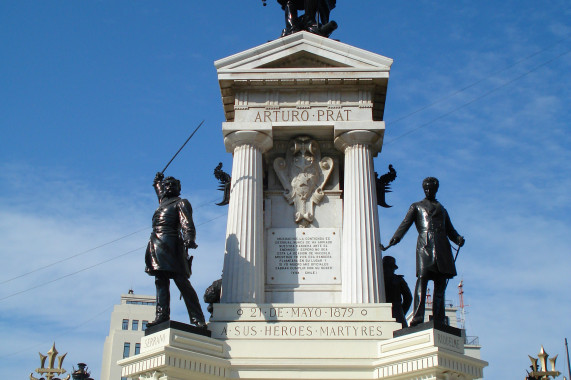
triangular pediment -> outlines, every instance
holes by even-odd
[[[295,68],[323,68],[344,67],[348,67],[348,66],[322,56],[306,51],[300,51],[290,55],[270,62],[259,67],[261,69],[266,69]]]
[[[384,71],[388,72],[392,63],[392,59],[327,38],[306,32],[299,32],[267,43],[220,60],[216,61],[215,65],[219,73],[224,72],[236,72],[254,70],[280,69],[345,68],[363,70]]]

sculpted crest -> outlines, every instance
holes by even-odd
[[[285,159],[281,157],[275,159],[273,165],[276,173],[284,189],[284,196],[289,204],[293,204],[295,209],[295,222],[301,227],[307,227],[314,221],[314,206],[322,201],[324,197],[323,187],[327,182],[334,166],[333,159],[329,157],[321,158],[319,144],[314,140],[307,136],[299,136],[289,141]]]

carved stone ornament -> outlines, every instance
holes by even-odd
[[[139,380],[158,380],[165,376],[164,373],[163,373],[159,371],[154,371],[151,373],[146,373],[139,376]]]
[[[284,195],[289,204],[293,204],[295,208],[295,222],[301,227],[307,227],[314,221],[314,206],[322,201],[324,196],[323,187],[327,182],[334,166],[333,159],[329,157],[321,158],[320,148],[318,143],[309,136],[298,136],[289,141],[285,159],[281,157],[275,159],[273,165],[276,173],[281,183],[285,190]]]

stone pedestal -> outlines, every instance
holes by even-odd
[[[214,311],[221,316],[211,323],[214,337],[210,338],[174,329],[167,329],[142,338],[140,355],[121,360],[122,376],[131,378],[166,380],[191,379],[195,380],[232,379],[419,379],[425,380],[474,379],[483,377],[482,370],[488,363],[464,355],[464,340],[458,336],[434,329],[423,330],[392,339],[391,330],[400,326],[387,320],[390,316],[390,306],[329,305],[318,308],[306,305],[219,304]],[[370,317],[360,314],[365,310]]]
[[[432,328],[393,337],[401,325],[392,318],[391,305],[385,302],[373,159],[381,150],[385,127],[383,116],[391,59],[306,32],[299,32],[215,62],[227,121],[223,125],[224,144],[233,157],[231,192],[227,227],[221,303],[216,304],[208,326],[211,338],[171,328],[147,335],[141,343],[141,354],[121,361],[124,377],[144,379],[435,379],[480,379],[486,362],[465,355],[463,338]]]

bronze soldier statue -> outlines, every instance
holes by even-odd
[[[392,315],[402,326],[404,328],[408,327],[405,315],[408,311],[412,303],[412,295],[407,283],[404,279],[404,276],[395,274],[395,270],[398,269],[395,258],[391,256],[383,256],[383,262],[384,282],[385,286],[386,302],[392,304]]]
[[[431,177],[427,177],[422,184],[426,198],[411,205],[404,219],[390,241],[390,246],[398,244],[410,227],[414,223],[419,234],[416,249],[416,272],[417,280],[415,288],[413,317],[410,324],[411,327],[424,322],[426,290],[429,279],[434,282],[433,316],[434,324],[445,324],[445,292],[447,279],[453,278],[456,274],[455,264],[449,239],[456,243],[460,247],[464,245],[465,239],[457,233],[452,224],[446,210],[435,198],[439,185],[438,179]]]
[[[150,275],[155,277],[157,303],[155,320],[147,324],[148,327],[170,320],[170,279],[173,279],[183,298],[188,311],[190,322],[200,328],[206,328],[205,319],[199,303],[198,297],[189,280],[191,272],[190,266],[191,262],[187,257],[187,250],[198,248],[195,242],[196,232],[192,217],[192,209],[188,200],[180,198],[181,187],[180,181],[172,177],[164,178],[163,174],[159,172],[155,177],[153,183],[159,202],[159,206],[153,215],[152,222],[153,230],[145,253],[146,272]]]
[[[282,37],[304,30],[327,37],[337,28],[337,24],[333,21],[329,21],[330,12],[336,5],[336,0],[277,0],[285,12],[285,20],[286,26],[281,35]],[[298,10],[304,10],[304,15],[298,16]]]

